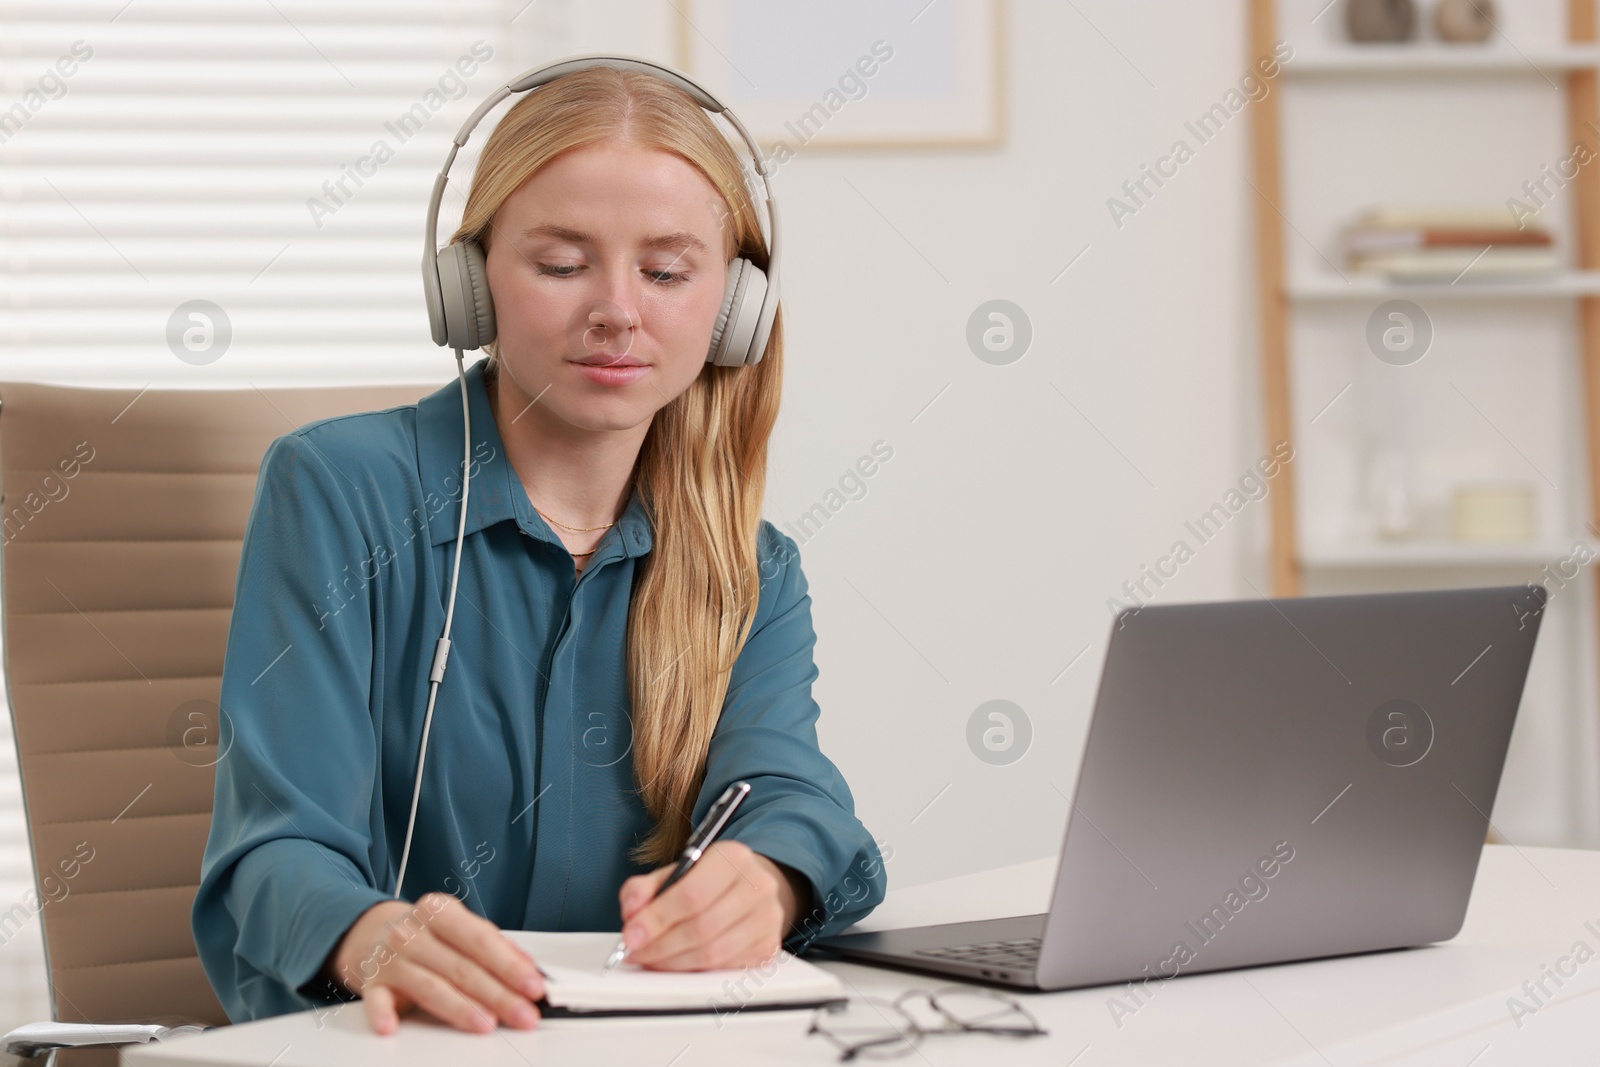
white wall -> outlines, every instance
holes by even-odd
[[[1245,128],[1230,129],[1119,230],[1104,202],[1178,136],[1182,119],[1212,102],[1242,71],[1239,4],[1077,5],[1116,45],[1098,35],[1069,4],[1015,3],[1010,36],[1011,141],[997,151],[802,157],[783,171],[790,232],[787,291],[793,349],[770,513],[798,516],[877,438],[896,448],[865,500],[848,505],[802,552],[816,603],[825,743],[844,767],[870,829],[896,846],[891,878],[902,884],[1047,854],[1058,848],[1110,621],[1104,602],[1170,546],[1184,519],[1220,497],[1257,453],[1248,356]],[[1020,362],[1000,368],[976,360],[963,340],[967,315],[993,297],[1017,302],[1034,322],[1034,346]],[[1016,702],[1033,723],[1032,749],[1018,763],[990,767],[969,751],[965,726],[974,709],[992,698]],[[1247,530],[1236,529],[1203,550],[1163,592],[1175,599],[1237,596]],[[945,283],[846,183],[847,178],[950,279]]]

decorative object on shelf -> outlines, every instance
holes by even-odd
[[[1537,525],[1536,512],[1537,500],[1535,487],[1526,483],[1481,483],[1456,486],[1452,501],[1453,530],[1456,541],[1479,544],[1504,544],[1530,541],[1534,539]]]
[[[1442,40],[1455,43],[1480,43],[1488,40],[1496,29],[1497,13],[1493,0],[1439,0],[1434,10],[1435,31]]]
[[[1504,205],[1420,207],[1382,206],[1368,210],[1344,231],[1342,240],[1347,262],[1353,270],[1381,275],[1392,280],[1453,283],[1549,276],[1560,267],[1550,232],[1538,224],[1521,226]]]
[[[1366,477],[1363,524],[1368,528],[1358,533],[1362,540],[1373,534],[1381,540],[1400,540],[1414,535],[1416,528],[1415,506],[1410,485],[1409,460],[1404,448],[1384,446],[1371,451]]]
[[[1416,10],[1413,0],[1348,0],[1346,7],[1346,24],[1348,35],[1352,41],[1364,43],[1400,42],[1411,38],[1416,26]]]

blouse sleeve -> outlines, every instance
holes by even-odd
[[[865,917],[883,899],[886,889],[885,856],[854,812],[853,794],[836,766],[820,750],[815,726],[820,710],[810,691],[818,672],[813,656],[816,639],[811,620],[811,601],[794,540],[763,522],[764,539],[770,546],[761,553],[761,590],[757,618],[733,668],[722,714],[709,746],[704,784],[690,817],[697,822],[729,784],[742,779],[752,784],[751,792],[724,834],[724,839],[739,840],[757,852],[802,874],[810,884],[811,898],[783,945],[795,953],[815,938],[836,933]]]
[[[377,754],[370,704],[374,639],[372,613],[362,597],[331,613],[328,590],[347,565],[369,555],[351,501],[351,483],[302,432],[273,441],[263,459],[243,545],[221,684],[221,704],[232,738],[216,767],[214,811],[191,917],[199,958],[229,1018],[237,1022],[311,1007],[332,995],[305,989],[338,939],[364,910],[389,896],[375,887],[370,832]]]

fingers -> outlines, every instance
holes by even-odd
[[[624,882],[619,892],[622,919],[626,923],[637,911],[651,900],[658,890],[659,885],[667,879],[674,865],[659,868],[646,874],[631,877]]]
[[[766,960],[778,950],[785,919],[776,867],[738,842],[721,842],[711,847],[690,873],[637,911],[624,925],[624,940],[629,946],[628,960],[644,967],[685,970],[745,966]]]
[[[419,944],[408,961],[416,967],[437,976],[475,1008],[485,1009],[490,1015],[488,1029],[501,1020],[514,1027],[528,1029],[536,1025],[539,1017],[537,1010],[529,1001],[503,984],[475,959],[458,951],[440,938]],[[452,1010],[459,1010],[452,997],[449,1003]],[[432,1006],[423,1000],[423,1006],[432,1012]]]
[[[652,969],[667,970],[700,970],[750,967],[763,963],[777,954],[780,946],[772,924],[758,911],[752,911],[740,920],[716,934],[702,941],[685,940],[681,948],[672,951],[663,946],[664,957],[647,965]]]
[[[391,1034],[398,1026],[398,1011],[395,992],[383,985],[371,985],[364,990],[362,998],[368,1023],[374,1032],[380,1034]]]
[[[699,916],[733,888],[741,875],[723,856],[708,850],[704,857],[683,877],[640,908],[625,922],[622,933],[630,961],[643,965],[655,957],[651,945],[670,929],[694,916]],[[718,931],[727,920],[716,925]]]
[[[539,1013],[529,999],[543,996],[543,980],[533,960],[505,937],[493,923],[473,913],[451,894],[431,893],[385,922],[377,932],[371,959],[379,961],[377,972],[360,987],[369,1024],[376,1033],[392,1033],[398,1025],[398,1016],[414,1005],[457,1028],[478,1032],[492,1030],[500,1021],[523,1030],[537,1025]]]
[[[508,939],[493,923],[474,913],[457,901],[455,906],[443,908],[436,920],[434,930],[440,939],[483,967],[504,989],[537,1000],[544,995],[543,977],[532,958]]]
[[[480,1033],[494,1030],[497,1019],[485,1006],[464,994],[454,982],[447,980],[437,972],[409,961],[403,961],[398,964],[391,981],[395,987],[407,993],[415,1001],[416,1005],[442,1021],[459,1029]]]
[[[674,908],[665,920],[671,924],[629,950],[628,960],[642,967],[659,966],[669,958],[706,945],[745,920],[755,902],[744,897],[732,883],[722,885],[719,896],[716,889],[701,885],[691,886],[692,872],[663,895],[663,900],[685,890],[683,896],[673,902]]]

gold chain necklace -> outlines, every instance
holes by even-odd
[[[587,528],[573,527],[558,521],[547,515],[535,506],[535,512],[548,522],[570,532],[591,532],[608,529],[615,525],[615,520],[602,526]],[[576,558],[580,558],[595,554],[598,549],[593,549],[583,552],[572,552],[569,548],[569,553]]]
[[[535,511],[543,518],[554,525],[571,532],[590,532],[607,529],[615,525],[615,521],[604,525],[590,528],[573,527],[555,520],[541,511],[535,505]]]

